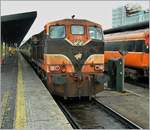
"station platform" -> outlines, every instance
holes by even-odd
[[[105,91],[101,92],[96,95],[96,99],[105,105],[111,108],[125,117],[141,127],[141,128],[148,129],[149,129],[149,90],[148,88],[144,88],[133,85],[126,83],[125,84],[125,89],[124,87],[125,93],[121,93],[121,92],[114,91],[107,89]]]
[[[53,98],[43,84],[34,71],[31,67],[22,56],[20,53],[16,53],[15,55],[9,56],[5,59],[5,64],[1,64],[1,119],[0,121],[1,129],[73,129],[66,118],[63,113],[59,108]]]

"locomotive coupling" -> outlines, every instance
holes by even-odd
[[[74,80],[77,81],[83,81],[83,75],[80,73],[73,73],[73,75],[72,75]]]

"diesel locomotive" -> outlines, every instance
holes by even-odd
[[[72,97],[79,97],[86,96],[91,97],[104,89],[104,84],[107,79],[103,72],[104,72],[104,44],[103,31],[101,25],[87,20],[81,19],[77,19],[71,18],[73,19],[65,19],[47,23],[44,27],[43,31],[31,37],[27,42],[22,45],[20,49],[23,55],[36,67],[37,71],[41,76],[44,81],[46,81],[47,87],[50,92],[54,95],[60,96],[65,98]]]
[[[126,28],[119,27],[121,28],[119,29],[114,29],[107,31],[106,30],[105,39],[105,53],[104,51],[105,57],[105,64],[107,64],[109,59],[112,58],[118,58],[123,56],[118,52],[120,51],[120,50],[125,52],[126,54],[122,57],[124,57],[125,61],[125,77],[129,77],[135,80],[143,78],[149,79],[149,29],[148,24],[150,23],[146,22],[148,23],[138,24],[135,26],[125,26]]]

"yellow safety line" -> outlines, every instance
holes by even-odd
[[[3,97],[1,107],[1,114],[0,125],[2,128],[2,123],[4,115],[5,112],[8,106],[8,98],[10,94],[8,91],[6,91]]]
[[[18,72],[17,87],[16,102],[16,115],[14,127],[15,129],[24,128],[25,128],[26,124],[26,115],[25,106],[24,91],[23,79],[22,74],[22,66],[20,62],[19,61],[18,59]]]

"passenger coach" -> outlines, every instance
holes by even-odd
[[[142,77],[148,78],[149,76],[149,28],[146,28],[144,29],[131,30],[129,31],[119,32],[107,34],[105,36],[105,64],[107,64],[109,59],[113,58],[117,58],[122,57],[119,51],[123,51],[127,53],[124,57],[125,59],[125,76],[134,79],[144,78]]]

